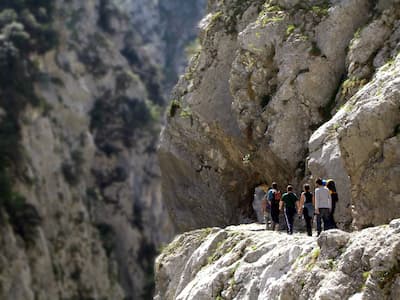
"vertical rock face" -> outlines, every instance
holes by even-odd
[[[161,200],[160,174],[156,156],[156,147],[167,89],[184,63],[183,47],[195,36],[196,25],[205,7],[204,1],[186,2],[184,11],[174,10],[177,1],[163,1],[162,5],[155,1],[43,1],[39,3],[4,1],[0,5],[0,123],[1,155],[0,168],[1,202],[0,299],[147,299],[151,297],[153,285],[153,261],[160,244],[169,240],[175,233]],[[182,35],[168,28],[182,28]],[[171,47],[173,38],[177,43]]]
[[[359,229],[366,226],[387,222],[399,214],[399,197],[400,191],[397,184],[400,174],[400,162],[397,149],[398,145],[398,126],[400,122],[399,71],[399,64],[398,49],[400,40],[398,19],[400,10],[398,5],[389,11],[385,10],[374,20],[360,30],[351,43],[346,60],[346,65],[348,69],[348,78],[343,84],[337,97],[341,104],[333,118],[314,133],[309,142],[310,155],[309,166],[311,171],[321,175],[335,177],[341,183],[344,202],[339,207],[337,217],[342,224],[348,224],[352,221],[352,225]],[[370,45],[364,48],[365,42]]]
[[[397,56],[399,44],[398,33],[398,1],[372,1],[362,0],[338,1],[231,1],[209,1],[209,14],[201,22],[200,40],[202,48],[176,86],[166,128],[162,134],[159,156],[163,177],[163,188],[167,206],[176,226],[181,230],[209,225],[224,225],[255,217],[252,213],[251,202],[254,188],[263,182],[277,181],[282,186],[292,182],[299,192],[302,183],[319,177],[332,178],[336,181],[340,199],[336,213],[339,228],[363,227],[385,222],[399,214],[398,190],[395,186],[399,179],[399,161],[394,150],[398,145],[399,106]]]

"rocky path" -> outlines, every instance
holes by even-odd
[[[387,225],[365,229],[359,232],[349,233],[338,230],[323,232],[320,237],[311,237],[298,233],[290,236],[285,233],[266,231],[263,225],[254,224],[197,230],[178,236],[163,252],[157,259],[156,268],[156,278],[157,290],[155,299],[288,299],[400,299],[400,218]]]

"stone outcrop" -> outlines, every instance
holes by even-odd
[[[382,13],[381,17],[362,29],[351,44],[347,60],[349,78],[343,83],[340,97],[346,97],[348,93],[354,94],[346,103],[341,105],[334,117],[315,132],[309,141],[310,156],[309,165],[311,172],[324,176],[336,177],[341,187],[344,203],[339,206],[338,217],[342,224],[348,224],[353,220],[353,227],[360,228],[389,221],[398,216],[400,190],[396,183],[400,179],[399,151],[398,151],[400,115],[399,73],[400,69],[398,53],[398,44],[400,40],[398,19],[400,10]],[[368,47],[362,46],[371,41]]]
[[[398,216],[399,197],[400,191],[397,183],[400,175],[398,142],[399,144],[398,125],[400,121],[400,82],[397,75],[400,69],[400,56],[381,68],[370,82],[346,103],[332,119],[314,133],[310,141],[310,159],[309,164],[311,170],[324,170],[324,175],[328,173],[341,181],[343,200],[352,199],[339,207],[338,215],[347,216],[347,219],[337,221],[346,222],[353,220],[354,228],[360,228],[389,221]]]
[[[204,1],[143,1],[116,1],[111,0],[73,1],[2,1],[0,5],[0,208],[1,223],[0,276],[0,299],[149,299],[154,286],[153,263],[158,247],[173,236],[174,231],[162,202],[160,176],[156,153],[156,147],[169,86],[185,63],[184,48],[195,35],[197,23],[206,7]],[[175,10],[179,2],[186,10]]]
[[[399,106],[398,83],[398,1],[375,1],[360,0],[338,1],[238,1],[210,1],[208,14],[201,23],[200,40],[202,49],[195,57],[175,88],[168,116],[168,123],[162,134],[159,153],[165,199],[165,203],[179,231],[208,226],[221,226],[256,218],[251,203],[255,187],[264,182],[277,181],[282,187],[291,182],[299,193],[302,183],[313,181],[318,177],[332,178],[336,181],[340,199],[335,215],[341,229],[360,228],[384,223],[400,214],[398,182],[399,178],[398,142]]]
[[[228,227],[226,229],[210,228],[186,233],[177,237],[163,252],[158,258],[156,264],[156,299],[197,299],[297,299],[397,299],[400,295],[400,263],[399,259],[400,249],[400,222],[398,218],[387,225],[365,229],[359,232],[348,233],[337,229],[323,232],[318,238],[297,234],[291,236],[281,233],[263,230],[261,225],[254,224]]]

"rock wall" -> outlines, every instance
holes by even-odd
[[[210,1],[208,14],[201,23],[200,41],[202,49],[195,57],[175,88],[167,125],[162,134],[159,153],[165,203],[179,231],[213,225],[221,226],[256,218],[251,203],[255,187],[264,182],[277,181],[283,190],[287,183],[294,184],[299,193],[304,182],[313,183],[316,177],[332,178],[336,181],[340,199],[335,215],[341,229],[359,228],[384,223],[400,214],[399,191],[395,184],[399,181],[398,139],[399,109],[398,83],[398,1],[369,1],[365,0],[333,1],[234,1],[217,1]]]
[[[2,247],[0,251],[0,299],[151,299],[154,284],[153,263],[159,246],[172,238],[175,233],[162,202],[160,176],[156,153],[156,148],[168,88],[185,62],[183,48],[195,36],[196,25],[205,8],[204,1],[186,2],[184,11],[175,10],[178,1],[114,1],[110,0],[74,1],[40,1],[33,4],[29,1],[3,1],[0,5],[0,132],[1,138],[0,185],[1,231]],[[178,27],[184,30],[182,35],[168,29]],[[177,43],[171,47],[171,39]]]
[[[344,82],[338,95],[339,105],[333,118],[314,133],[309,142],[310,155],[309,166],[311,171],[317,174],[338,178],[342,187],[343,203],[339,208],[338,216],[342,225],[353,221],[352,226],[358,229],[375,224],[385,223],[398,216],[399,212],[399,197],[400,191],[396,183],[400,175],[400,164],[398,147],[399,137],[398,126],[400,122],[400,117],[398,113],[400,109],[399,84],[399,63],[398,50],[400,38],[398,25],[399,7],[395,9],[382,13],[378,18],[360,30],[352,42],[346,60],[346,65],[348,69],[348,79]],[[371,42],[367,48],[363,44]],[[343,98],[348,100],[344,103]]]
[[[156,299],[194,299],[198,300],[213,299],[294,299],[397,299],[400,295],[400,263],[399,259],[400,249],[400,219],[395,219],[388,225],[365,229],[359,232],[349,233],[335,229],[323,232],[318,238],[297,234],[289,235],[263,230],[263,226],[256,224],[226,227],[226,229],[210,228],[189,232],[179,236],[165,249],[156,262]]]

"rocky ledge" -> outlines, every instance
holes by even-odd
[[[221,299],[369,299],[400,299],[400,219],[395,219],[388,224],[365,229],[361,231],[350,233],[339,230],[324,231],[319,237],[308,237],[302,234],[287,235],[280,232],[264,231],[262,225],[256,224],[233,226],[224,229],[210,228],[193,231],[178,236],[163,252],[158,258],[156,264],[156,299]]]

